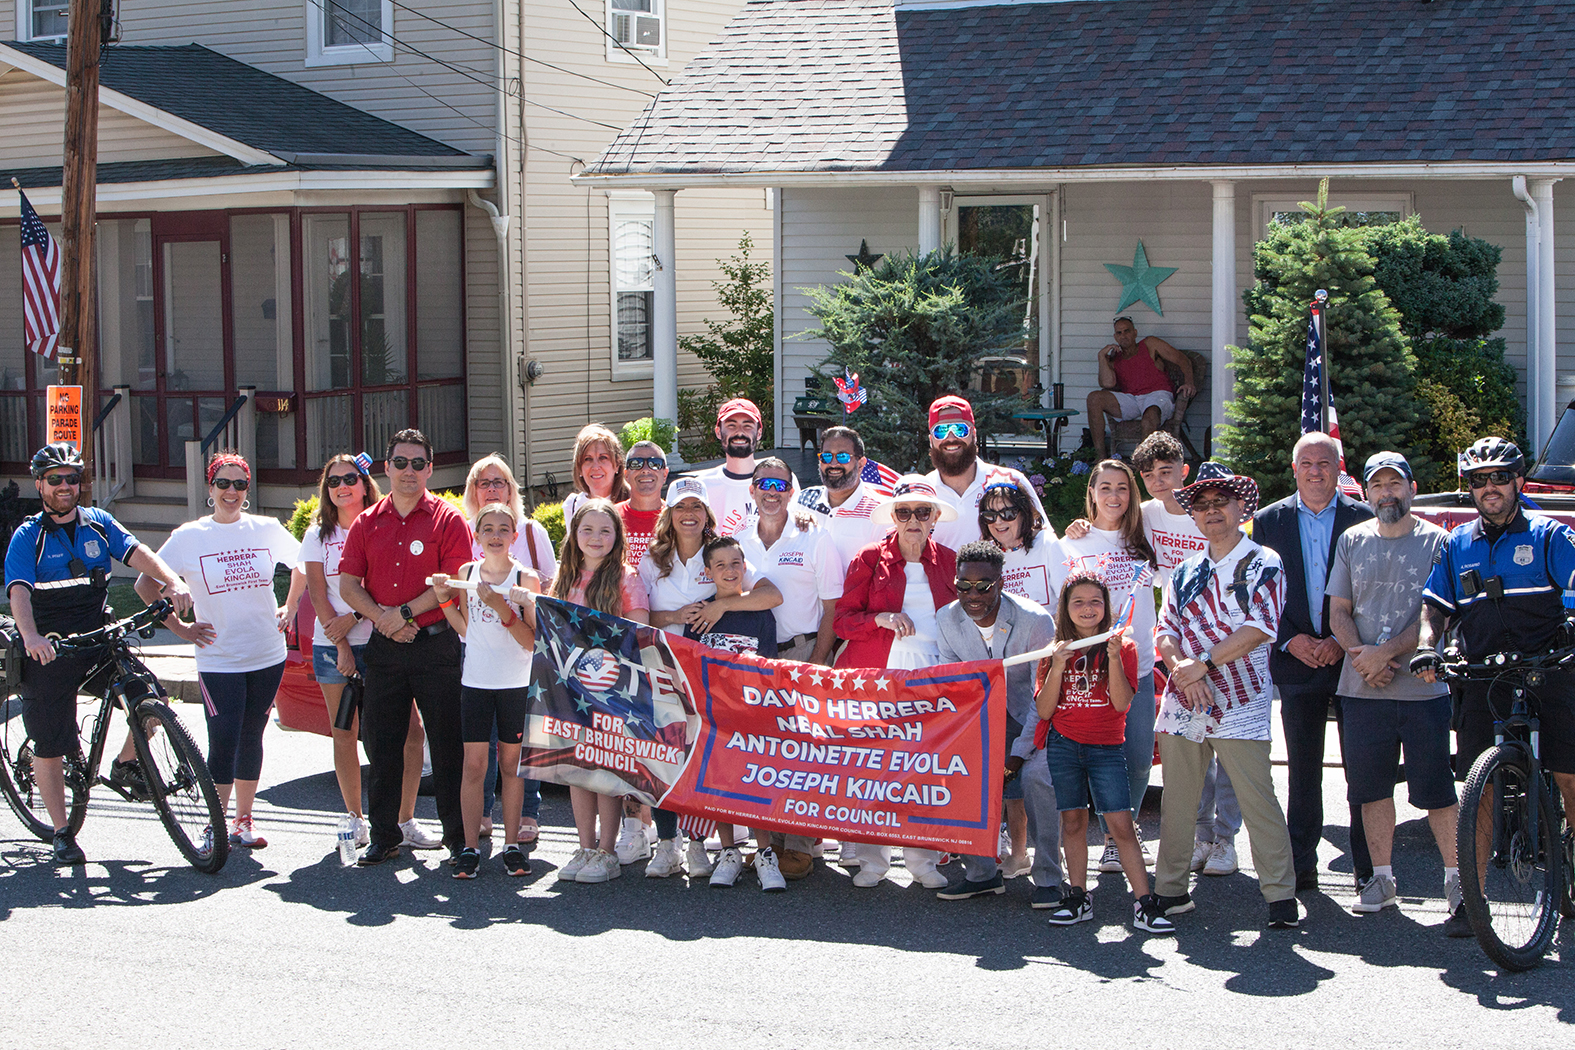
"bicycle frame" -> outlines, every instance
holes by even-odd
[[[74,775],[82,779],[84,788],[100,785],[108,787],[128,801],[145,802],[150,800],[127,791],[99,773],[108,736],[112,710],[117,706],[122,709],[129,724],[133,718],[136,705],[147,695],[166,696],[156,677],[130,650],[125,637],[107,644],[105,658],[94,665],[84,679],[89,682],[103,675],[103,686],[92,694],[100,699],[98,709],[92,717],[89,731],[83,735],[89,743],[87,755],[67,758],[67,781]],[[142,681],[151,686],[150,692],[130,699],[124,686],[131,681]],[[71,769],[78,757],[82,757],[82,769]]]

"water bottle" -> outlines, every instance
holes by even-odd
[[[354,816],[347,814],[340,818],[337,829],[337,844],[339,855],[342,865],[351,867],[357,863],[356,842],[356,829]]]
[[[1209,715],[1206,709],[1200,708],[1194,708],[1189,712],[1189,716],[1183,728],[1183,737],[1195,743],[1201,743],[1206,739]]]

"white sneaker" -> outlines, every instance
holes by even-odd
[[[890,847],[885,845],[862,845],[858,853],[860,871],[851,879],[854,886],[860,888],[871,888],[877,886],[884,878],[890,867]]]
[[[997,857],[998,863],[1004,863],[1010,856],[1012,852],[1012,842],[1008,825],[1003,823],[1000,830]]]
[[[999,867],[1003,878],[1009,879],[1028,874],[1032,869],[1032,858],[1026,855],[1019,860],[1009,859]]]
[[[359,848],[364,848],[370,844],[370,837],[369,826],[363,817],[352,815],[355,838],[355,845]]]
[[[556,873],[559,881],[575,881],[578,874],[586,865],[596,851],[585,848],[579,848],[571,856],[570,860]]]
[[[645,833],[644,826],[638,817],[625,817],[622,821],[620,834],[615,846],[615,853],[620,864],[629,864],[651,857],[651,847]]]
[[[1232,840],[1219,840],[1214,843],[1208,859],[1201,870],[1203,875],[1212,876],[1227,876],[1236,872],[1239,866],[1238,857]]]
[[[432,835],[423,828],[415,818],[411,819],[399,825],[403,838],[401,844],[415,849],[430,850],[441,848],[443,844],[441,837]]]
[[[654,854],[645,871],[646,877],[663,878],[680,873],[684,870],[683,859],[676,838],[659,841]]]
[[[860,845],[852,842],[839,842],[839,849],[838,866],[855,869],[861,867],[860,854]]]
[[[1209,859],[1215,847],[1215,843],[1209,842],[1196,841],[1188,869],[1193,872],[1201,871]]]
[[[603,883],[621,877],[621,867],[616,856],[612,853],[596,849],[575,877],[575,882],[586,884]]]
[[[714,866],[706,849],[703,840],[696,838],[689,841],[687,849],[687,875],[692,878],[701,878],[711,875],[714,870]]]
[[[1112,839],[1106,839],[1104,849],[1098,864],[1098,870],[1102,873],[1120,873],[1122,869],[1118,848]]]
[[[786,882],[780,870],[778,859],[773,849],[768,847],[757,852],[754,861],[754,867],[764,892],[781,892],[786,890]]]
[[[725,847],[718,858],[709,881],[710,886],[714,888],[733,886],[743,869],[744,864],[741,852],[735,847]]]

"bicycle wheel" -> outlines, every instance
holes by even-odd
[[[46,842],[52,839],[54,827],[34,778],[32,744],[23,723],[21,697],[13,696],[0,700],[0,788],[10,806],[31,834]],[[73,834],[80,830],[85,818],[89,786],[84,760],[79,753],[65,760],[65,778],[68,825]]]
[[[205,873],[218,873],[227,859],[229,847],[223,807],[201,753],[174,712],[160,700],[145,700],[137,706],[137,718],[132,720],[135,744],[155,806],[170,836],[193,867]]]
[[[1575,920],[1575,827],[1566,826],[1563,833],[1562,846],[1563,884],[1560,903],[1560,912],[1564,918]]]
[[[1550,944],[1557,922],[1557,906],[1561,883],[1560,838],[1547,788],[1543,787],[1534,813],[1528,795],[1531,774],[1527,755],[1517,746],[1498,745],[1479,757],[1468,776],[1461,802],[1457,844],[1464,903],[1473,932],[1488,956],[1507,970],[1526,970],[1538,965]],[[1476,828],[1479,806],[1485,796],[1489,801],[1488,815],[1495,820],[1486,858],[1480,857]],[[1479,878],[1485,868],[1485,882]]]

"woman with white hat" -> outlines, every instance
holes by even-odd
[[[836,604],[835,633],[849,643],[835,662],[838,668],[873,667],[912,669],[940,663],[936,611],[956,599],[956,553],[934,541],[931,535],[937,524],[956,520],[957,512],[922,475],[907,475],[898,480],[891,497],[872,511],[872,522],[895,526],[885,538],[861,549],[848,568],[842,597]],[[852,882],[864,889],[878,885],[890,866],[888,846],[844,843],[843,861],[848,861],[848,845],[854,846],[861,869]],[[947,880],[937,869],[938,852],[905,847],[904,860],[913,879],[931,890],[946,886]]]

